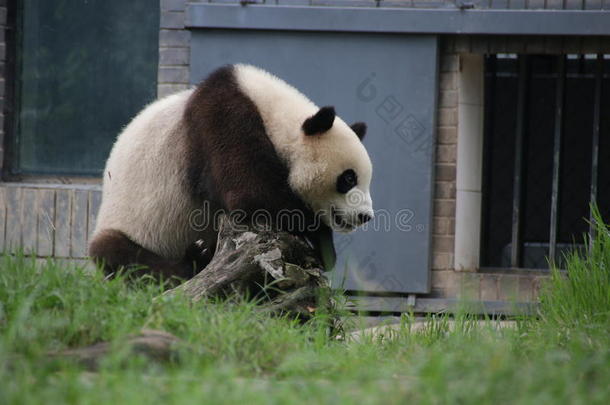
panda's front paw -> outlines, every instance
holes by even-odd
[[[211,253],[209,248],[206,244],[204,240],[198,239],[190,245],[187,249],[185,253],[186,258],[191,261],[195,261],[199,263],[205,262],[206,264],[211,258]]]
[[[203,239],[199,239],[195,241],[193,245],[193,249],[196,255],[203,258],[203,257],[207,257],[208,251],[208,249]]]

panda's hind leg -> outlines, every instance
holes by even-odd
[[[188,279],[194,275],[197,268],[201,270],[201,261],[193,258],[191,254],[181,260],[169,260],[162,257],[134,242],[122,232],[114,229],[105,229],[98,233],[91,242],[89,246],[89,256],[97,263],[103,267],[106,273],[113,273],[121,269],[136,269],[135,275],[149,274],[157,278],[168,280],[173,277]]]

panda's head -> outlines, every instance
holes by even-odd
[[[289,180],[292,188],[331,229],[340,232],[350,232],[374,217],[370,191],[370,184],[372,176],[372,165],[368,154],[361,141],[366,132],[366,124],[356,123],[349,126],[337,116],[333,107],[323,107],[314,114],[303,120],[299,136],[299,145],[291,159],[290,176]]]

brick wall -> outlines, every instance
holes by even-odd
[[[610,37],[529,37],[525,36],[513,37],[483,36],[445,36],[442,40],[440,59],[439,98],[436,159],[436,176],[434,206],[432,280],[432,297],[465,297],[489,301],[515,299],[519,301],[531,301],[536,299],[542,281],[548,276],[543,272],[526,272],[511,271],[490,273],[486,272],[468,273],[454,271],[453,261],[455,224],[456,170],[456,149],[458,138],[457,80],[460,67],[459,58],[462,53],[528,53],[532,54],[585,53],[610,53]]]
[[[436,271],[453,269],[454,236],[455,230],[456,166],[457,132],[458,117],[457,102],[457,84],[459,64],[458,54],[451,49],[452,41],[444,38],[441,42],[441,48],[439,66],[439,88],[437,120],[436,172],[433,217],[432,270]],[[435,279],[433,276],[433,289]]]
[[[190,32],[184,28],[186,0],[161,0],[159,47],[158,94],[159,98],[187,88],[189,83],[189,60]]]
[[[7,0],[0,0],[0,169],[3,165],[4,146],[4,134],[6,103],[5,104],[6,86],[6,57],[7,49],[5,40],[7,27]]]
[[[532,301],[536,298],[541,282],[547,276],[542,272],[515,272],[495,273],[454,271],[454,260],[456,189],[456,162],[458,135],[458,89],[459,59],[461,53],[585,53],[610,52],[610,39],[597,37],[531,37],[521,36],[509,37],[487,36],[442,36],[441,41],[437,126],[436,171],[433,217],[432,270],[432,288],[431,297],[455,297],[466,296],[470,298],[490,301],[503,300]],[[161,22],[158,94],[162,96],[188,87],[190,33],[184,29],[185,0],[161,0]],[[473,4],[476,8],[525,8],[532,9],[543,8],[554,9],[564,7],[568,9],[610,9],[610,0],[568,0],[564,1],[542,0],[474,0],[470,1],[454,0],[253,0],[257,3],[291,5],[438,8],[457,8],[463,3]],[[239,0],[199,0],[199,2],[224,3],[239,3]]]
[[[459,55],[463,53],[610,53],[610,38],[528,37],[444,36],[441,41],[436,167],[433,227],[432,297],[454,297],[462,295],[481,300],[510,300],[527,301],[535,299],[544,273],[469,273],[453,271],[455,222],[457,124],[457,81],[459,70]],[[80,258],[85,256],[87,239],[93,227],[100,196],[97,188],[89,186],[66,185],[14,184],[0,184],[0,250],[17,245],[44,253],[53,254],[59,257]],[[190,32],[183,27],[187,0],[160,0],[161,9],[159,47],[158,96],[164,96],[189,87],[189,58]],[[394,7],[455,7],[462,3],[471,3],[480,8],[555,8],[565,4],[567,8],[610,9],[610,0],[569,0],[563,1],[543,0],[326,0],[254,0],[258,3],[290,5]],[[6,112],[10,107],[5,101],[7,90],[6,66],[7,0],[0,0],[0,161],[2,156]],[[211,0],[216,3],[238,3],[240,0]],[[52,226],[44,225],[52,219]]]

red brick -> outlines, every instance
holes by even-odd
[[[455,218],[453,217],[447,219],[448,221],[448,227],[447,231],[449,235],[454,235],[455,233]]]
[[[453,271],[445,270],[442,271],[438,270],[431,272],[431,283],[433,288],[444,289],[455,282],[454,277]]]
[[[456,177],[456,169],[455,165],[445,164],[436,165],[436,181],[455,181]]]
[[[434,217],[455,217],[455,200],[434,200]]]
[[[448,218],[439,217],[435,217],[433,220],[433,234],[440,235],[446,235],[448,232]]]
[[[498,300],[498,295],[497,276],[490,274],[481,274],[480,287],[480,299],[484,301],[494,301]]]
[[[454,182],[448,181],[435,182],[435,193],[434,198],[439,199],[455,199],[456,195],[456,187]]]
[[[457,74],[454,72],[443,72],[445,73],[440,73],[439,78],[439,88],[442,90],[456,90],[457,88]]]
[[[438,103],[439,107],[443,108],[444,107],[448,107],[455,108],[457,105],[458,98],[458,94],[456,90],[441,90],[439,96],[439,101]]]
[[[480,275],[475,273],[469,273],[465,272],[461,274],[460,286],[459,297],[469,300],[479,300],[480,294]]]
[[[441,55],[440,68],[440,72],[458,72],[458,55],[454,53],[444,53]]]
[[[437,146],[436,161],[440,163],[451,163],[456,164],[456,145],[445,145],[441,144]]]
[[[433,251],[441,253],[453,253],[454,249],[454,236],[433,236]]]
[[[444,252],[437,252],[433,250],[432,261],[432,270],[452,270],[453,266],[453,254]]]
[[[439,127],[437,133],[437,140],[438,144],[448,144],[455,145],[457,142],[457,128],[449,126],[447,127]]]
[[[518,291],[519,281],[519,275],[502,274],[498,276],[498,299],[502,301],[517,302],[519,297]]]
[[[452,107],[450,108],[438,108],[438,124],[440,127],[445,126],[457,126],[457,108]]]
[[[520,276],[518,282],[518,291],[519,301],[528,302],[532,301],[534,298],[534,286],[535,278],[531,276]]]

